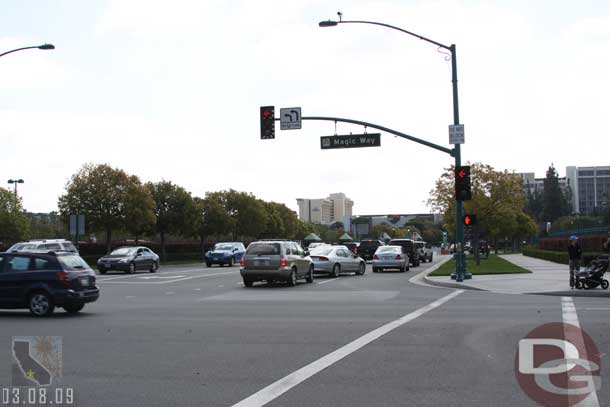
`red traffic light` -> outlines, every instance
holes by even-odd
[[[476,215],[472,215],[468,214],[463,216],[463,224],[466,226],[471,226],[477,223],[477,219]]]
[[[264,110],[266,111],[262,111],[264,112],[262,113],[265,118],[269,118],[269,117],[271,114],[272,113],[268,110]]]
[[[460,178],[464,178],[467,174],[465,170],[464,172],[464,169],[460,169],[458,173],[458,175]]]

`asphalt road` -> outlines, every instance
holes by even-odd
[[[80,315],[69,315],[60,310],[50,319],[34,319],[25,311],[0,311],[0,367],[0,388],[11,387],[11,336],[63,336],[63,387],[74,388],[78,406],[231,406],[241,402],[240,406],[356,406],[483,406],[506,407],[535,405],[520,389],[514,374],[514,360],[518,342],[531,330],[547,322],[562,322],[562,298],[527,295],[505,295],[474,291],[461,291],[410,284],[409,278],[431,266],[427,263],[406,273],[372,273],[369,265],[365,276],[345,275],[337,279],[319,277],[314,284],[299,283],[296,287],[259,285],[249,289],[242,285],[238,267],[171,266],[162,268],[158,274],[140,273],[135,275],[109,274],[99,277],[101,300],[87,306]],[[610,344],[610,304],[605,299],[578,298],[574,300],[581,327],[592,336],[605,362]],[[610,398],[608,367],[602,366],[602,388],[598,393],[599,405],[607,405]]]

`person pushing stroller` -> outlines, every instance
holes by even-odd
[[[574,289],[575,283],[575,273],[579,271],[582,254],[582,249],[580,245],[576,236],[570,236],[570,243],[568,247],[569,261],[569,267],[570,277],[569,282],[571,289]]]

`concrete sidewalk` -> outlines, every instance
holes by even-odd
[[[427,275],[423,278],[428,284],[452,288],[458,288],[479,290],[509,294],[538,294],[585,297],[605,297],[610,298],[610,290],[604,290],[599,287],[591,290],[570,290],[569,285],[569,275],[568,266],[519,254],[500,255],[500,257],[532,272],[531,274],[521,274],[487,275],[475,276],[470,280],[458,283],[448,277],[432,277]],[[606,279],[610,278],[607,274]]]

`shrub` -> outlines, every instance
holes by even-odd
[[[569,263],[569,259],[567,251],[557,251],[545,250],[533,248],[523,248],[523,255],[531,257],[537,258],[567,265]],[[609,255],[599,252],[584,252],[582,258],[583,266],[588,266],[592,261],[599,257],[606,257]]]

